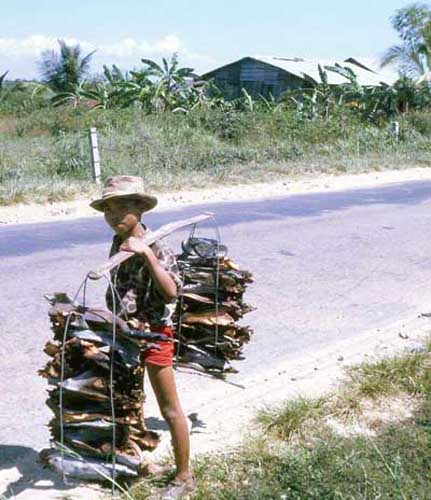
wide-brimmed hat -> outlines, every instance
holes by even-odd
[[[117,199],[121,198],[138,202],[143,211],[148,211],[155,207],[158,201],[156,197],[150,195],[145,192],[144,180],[140,177],[134,176],[119,176],[121,175],[109,177],[106,181],[103,188],[101,198],[95,200],[90,203],[91,207],[99,211],[103,211],[106,201],[112,199]]]

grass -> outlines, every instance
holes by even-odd
[[[149,189],[158,192],[166,190],[191,189],[224,183],[237,184],[274,180],[302,174],[338,173],[354,173],[391,168],[396,169],[431,165],[431,113],[412,114],[401,119],[402,140],[397,143],[391,135],[389,123],[379,127],[360,122],[352,113],[334,114],[329,121],[319,120],[312,122],[300,119],[291,112],[270,113],[256,112],[193,112],[187,115],[163,114],[149,116],[136,109],[116,110],[95,110],[45,108],[13,115],[0,115],[0,129],[2,136],[0,147],[0,205],[34,201],[41,202],[70,199],[90,192],[94,189],[90,176],[90,158],[87,134],[89,126],[98,127],[103,177],[124,172],[145,177]]]
[[[347,378],[338,392],[319,399],[300,399],[288,401],[280,407],[260,412],[256,417],[260,431],[232,452],[202,456],[195,460],[194,468],[198,481],[198,487],[192,498],[196,500],[311,499],[429,499],[431,487],[431,346],[425,352],[393,357],[374,363],[363,364],[348,370]],[[154,488],[150,481],[134,485],[130,493],[137,500],[146,498]]]

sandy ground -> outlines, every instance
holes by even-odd
[[[205,203],[229,201],[241,201],[317,192],[327,192],[375,186],[391,183],[431,179],[431,169],[425,168],[412,168],[412,169],[375,172],[353,175],[345,175],[305,176],[288,178],[275,182],[214,187],[200,190],[167,192],[158,194],[159,202],[158,210],[166,210]],[[19,204],[11,206],[0,207],[0,224],[10,224],[44,222],[73,219],[101,215],[88,206],[88,198],[65,202],[61,202],[49,204]]]
[[[401,353],[415,352],[422,349],[429,335],[430,319],[420,317],[407,321],[397,321],[384,329],[373,329],[351,338],[329,343],[325,346],[313,349],[301,356],[288,357],[275,365],[269,366],[262,375],[256,376],[252,374],[245,380],[243,389],[217,380],[208,379],[206,394],[200,393],[199,406],[193,401],[198,420],[206,424],[202,427],[192,425],[191,432],[192,454],[199,454],[225,450],[238,444],[241,440],[255,431],[254,418],[259,409],[277,406],[285,400],[300,397],[317,397],[335,389],[344,378],[346,367],[366,362],[371,362]],[[164,456],[170,451],[169,432],[162,432],[162,443],[150,457]],[[178,373],[176,377],[183,388],[181,394],[182,403],[186,408],[196,395],[187,389],[181,380],[186,374]],[[148,393],[147,411],[152,414],[158,413],[153,395]]]

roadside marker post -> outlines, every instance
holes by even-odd
[[[97,131],[95,127],[91,127],[89,131],[89,137],[91,157],[92,169],[92,177],[96,184],[100,184],[101,180],[101,174],[100,157],[98,145]]]
[[[400,123],[397,121],[393,121],[391,124],[392,128],[392,132],[396,141],[398,142],[400,139]]]

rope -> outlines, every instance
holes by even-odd
[[[182,322],[183,316],[183,305],[184,301],[183,294],[181,291],[180,298],[180,309],[178,321],[177,332],[177,344],[176,353],[175,366],[176,370],[179,362],[181,343]],[[197,224],[193,224],[190,232],[189,239],[191,239],[194,235]],[[181,278],[184,285],[184,271],[183,269]]]
[[[111,357],[110,362],[110,393],[111,415],[113,425],[112,430],[112,471],[111,494],[113,498],[115,495],[115,479],[116,457],[116,428],[115,415],[114,392],[114,357],[116,341],[116,300],[115,293],[116,291],[110,278],[105,274],[104,276],[108,284],[111,291],[113,320],[112,337]]]
[[[122,299],[119,293],[117,288],[118,268],[115,272],[114,277],[113,289],[118,300],[120,305],[122,303]],[[130,320],[126,308],[123,308],[121,312],[124,313],[124,314],[126,321]],[[107,281],[108,279],[108,283],[111,282],[112,284],[112,280],[109,279],[105,274],[104,276]],[[112,297],[113,302],[115,301],[114,297]],[[111,292],[112,294],[112,290],[111,288]]]
[[[179,358],[181,343],[182,319],[183,317],[183,306],[184,298],[183,300],[183,295],[181,292],[180,299],[180,311],[178,320],[177,337],[177,338],[176,361],[175,362],[176,368],[179,361]],[[184,272],[182,272],[182,281],[184,284]]]
[[[114,319],[112,333],[112,341],[109,378],[110,382],[110,393],[111,415],[113,424],[112,429],[112,488],[111,493],[113,498],[115,495],[115,482],[116,460],[116,431],[115,414],[114,391],[114,357],[116,341],[116,296],[119,297],[119,294],[112,282],[105,274],[104,276],[110,288],[113,306],[112,310]],[[61,355],[61,366],[59,399],[60,421],[61,466],[63,483],[67,484],[64,466],[65,445],[64,444],[64,416],[63,393],[63,389],[65,369],[65,347],[71,319],[73,311],[70,311],[67,316],[63,333]],[[87,283],[89,278],[87,274],[73,298],[73,303],[75,303],[82,289],[83,293],[82,304],[85,308],[86,301]]]
[[[220,270],[220,247],[221,239],[220,234],[219,227],[216,220],[214,216],[210,217],[213,220],[216,233],[217,244],[216,267],[216,272],[215,293],[216,315],[215,343],[215,354],[217,354],[217,350],[219,339],[219,292]]]
[[[216,234],[217,247],[216,258],[216,268],[215,291],[215,311],[216,315],[215,336],[215,354],[217,354],[217,349],[219,341],[219,292],[220,270],[220,251],[221,237],[218,225],[215,216],[212,215],[209,219],[213,221]],[[181,335],[183,312],[183,295],[181,292],[180,299],[180,310],[177,329],[177,343],[175,368],[177,368],[179,361],[179,356],[181,345]],[[189,240],[193,238],[196,232],[197,224],[193,224],[189,236]],[[182,275],[182,280],[184,283],[184,269]]]
[[[61,465],[63,482],[67,485],[66,476],[64,470],[64,417],[63,394],[64,373],[65,357],[65,346],[71,318],[73,311],[70,311],[67,316],[63,333],[61,353],[60,381],[59,392],[59,400],[60,422]],[[86,294],[86,290],[88,277],[87,275],[80,285],[74,297],[73,298],[72,302],[75,303],[82,289],[84,289],[83,296],[83,301],[85,304]]]

